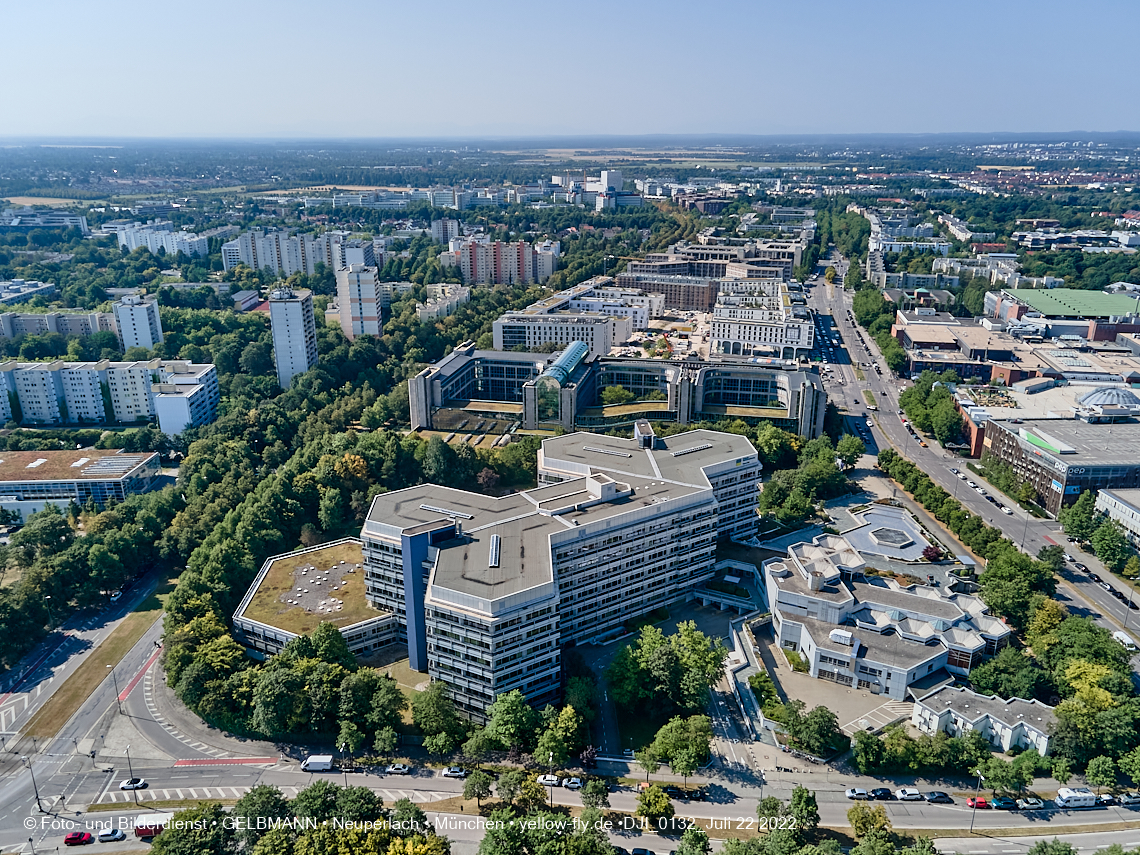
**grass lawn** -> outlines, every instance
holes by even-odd
[[[150,809],[166,812],[174,812],[213,804],[232,805],[236,803],[237,799],[175,799],[173,800],[140,801],[139,805],[140,809]],[[133,803],[104,803],[89,805],[86,810],[87,813],[104,812],[120,812],[126,809],[133,809]],[[145,820],[147,816],[143,815],[138,819]]]
[[[344,561],[350,564],[362,563],[362,551],[360,543],[346,543],[283,557],[274,561],[242,616],[298,634],[309,634],[324,620],[340,628],[379,616],[380,612],[370,606],[365,599],[363,571],[341,574],[334,572],[344,584],[333,595],[344,602],[341,611],[318,611],[320,599],[331,593],[310,581],[318,575],[305,576],[300,573],[302,567],[311,565],[322,571]],[[304,605],[290,605],[282,600],[287,594],[295,597]],[[302,593],[295,590],[298,586],[310,587],[311,593]]]
[[[855,367],[854,370],[856,377],[859,381],[865,381],[866,379],[863,371],[859,367]]]
[[[70,718],[107,675],[107,665],[117,665],[161,614],[166,597],[172,592],[177,581],[176,577],[160,583],[155,592],[145,600],[111,632],[40,709],[33,716],[23,730],[24,734],[41,738],[54,736]],[[120,680],[120,686],[125,684],[126,680]]]
[[[664,722],[655,723],[645,715],[643,711],[631,711],[615,705],[617,716],[622,750],[631,748],[638,750],[651,744],[659,728]]]
[[[867,389],[862,390],[862,392],[864,399],[868,406],[878,406],[875,402],[874,393]]]

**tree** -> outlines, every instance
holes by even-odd
[[[411,704],[414,724],[427,736],[443,733],[454,735],[462,734],[463,726],[455,710],[453,701],[448,695],[444,684],[439,681],[433,681],[428,688],[414,696]]]
[[[608,796],[609,792],[608,787],[603,779],[597,778],[590,778],[580,791],[580,796],[584,806],[591,808],[609,807],[610,805]]]
[[[604,405],[618,405],[627,403],[633,400],[637,396],[631,391],[619,385],[605,387],[602,391],[602,401]]]
[[[468,799],[476,799],[477,807],[481,807],[481,800],[491,796],[493,780],[489,774],[481,770],[475,770],[469,774],[464,783],[463,798]]]
[[[802,786],[796,786],[793,790],[787,813],[796,819],[796,831],[803,836],[813,834],[820,822],[820,817],[815,793]]]
[[[660,760],[657,754],[650,748],[647,748],[636,751],[634,755],[635,761],[646,773],[646,780],[648,783],[650,775],[658,771],[660,767]]]
[[[686,749],[681,751],[676,752],[671,759],[670,764],[671,769],[674,774],[681,774],[685,785],[687,786],[687,778],[695,772],[697,768],[697,761],[695,753],[692,749]]]
[[[231,816],[243,820],[236,824],[236,841],[247,850],[251,850],[261,838],[272,824],[272,820],[285,820],[293,816],[288,802],[278,788],[272,786],[261,784],[255,786],[241,797],[233,806]],[[259,822],[260,817],[266,817],[271,822]]]
[[[563,735],[557,726],[553,725],[544,731],[537,744],[534,755],[537,762],[554,767],[560,767],[565,763],[569,755],[569,751]]]
[[[1050,841],[1044,840],[1039,841],[1027,850],[1027,855],[1077,855],[1077,849],[1069,843],[1060,841],[1056,838]]]
[[[1068,784],[1072,777],[1072,772],[1071,765],[1068,759],[1061,757],[1053,759],[1050,769],[1050,774],[1059,784],[1063,786]],[[1122,757],[1120,761],[1122,765],[1125,759]],[[1123,765],[1120,766],[1123,770]]]
[[[1123,576],[1129,579],[1136,580],[1140,575],[1140,557],[1132,554],[1129,558],[1121,572]]]
[[[806,751],[817,756],[826,756],[838,749],[846,739],[839,727],[835,713],[825,706],[819,705],[805,715],[801,715],[798,709],[794,711],[786,725],[789,737]],[[785,707],[791,709],[794,704],[790,703]]]
[[[297,817],[303,819],[308,819],[321,823],[332,820],[336,813],[338,792],[341,788],[326,780],[319,780],[300,791],[291,803],[292,810]]]
[[[402,837],[408,837],[418,834],[434,834],[434,828],[428,821],[426,813],[417,805],[406,797],[398,800],[394,804],[391,819],[391,824],[396,834]]]
[[[154,839],[150,850],[165,855],[230,855],[234,849],[235,839],[233,827],[228,814],[219,804],[208,804],[175,813],[176,822]]]
[[[836,456],[842,461],[845,468],[849,469],[853,467],[866,450],[865,444],[862,439],[856,436],[848,434],[844,434],[839,440],[836,446]]]
[[[873,774],[884,766],[886,757],[882,741],[874,734],[861,730],[855,732],[853,743],[853,759],[858,770],[864,775]]]
[[[638,805],[634,815],[646,818],[649,822],[654,823],[662,819],[668,819],[674,816],[674,807],[670,799],[658,785],[652,785],[641,792],[638,797]]]
[[[709,855],[711,851],[711,844],[708,836],[704,829],[694,823],[688,826],[683,833],[675,855]]]
[[[252,375],[268,375],[275,369],[271,353],[271,347],[269,343],[261,341],[255,341],[247,345],[242,351],[239,364],[243,372]]]
[[[1116,782],[1116,763],[1109,757],[1102,755],[1091,758],[1088,764],[1085,775],[1087,781],[1092,785],[1097,787],[1098,794],[1102,787],[1113,787]]]
[[[892,824],[882,804],[872,807],[865,803],[857,803],[847,811],[847,817],[853,833],[856,838],[863,838],[870,834],[878,832],[886,833],[891,831]]]
[[[428,753],[438,757],[442,757],[451,753],[454,749],[455,745],[452,736],[446,732],[441,732],[425,737],[423,745],[425,749]]]
[[[537,725],[538,715],[527,702],[525,696],[518,689],[499,695],[488,709],[487,733],[507,748],[516,747],[524,748],[530,744]]]
[[[1073,505],[1061,509],[1058,515],[1058,519],[1067,534],[1079,540],[1087,540],[1092,536],[1094,529],[1095,497],[1092,490],[1085,490]]]
[[[529,776],[522,780],[519,786],[518,804],[525,812],[530,813],[542,806],[547,805],[547,793],[546,788],[539,784],[535,777]]]
[[[1120,771],[1124,773],[1135,785],[1140,785],[1140,746],[1139,746],[1121,756],[1118,762]]]
[[[1128,541],[1117,521],[1107,519],[1098,526],[1091,536],[1091,542],[1097,556],[1110,571],[1118,573],[1124,568],[1131,554]]]
[[[380,757],[385,758],[393,756],[398,744],[398,736],[395,730],[389,726],[377,731],[373,744],[373,748]]]
[[[523,782],[528,777],[522,769],[511,769],[500,774],[495,786],[496,796],[512,805],[518,796]]]
[[[374,822],[383,818],[385,813],[382,799],[369,788],[361,786],[342,787],[337,794],[336,803],[336,812],[339,819],[353,823]]]
[[[365,740],[365,735],[356,724],[350,721],[341,721],[336,743],[341,750],[345,751],[351,756],[358,750]]]

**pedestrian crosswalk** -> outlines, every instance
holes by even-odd
[[[151,788],[131,792],[114,790],[104,793],[97,803],[102,804],[123,804],[134,803],[137,795],[138,802],[201,800],[237,800],[252,788],[248,786],[214,786],[209,787]],[[419,803],[438,801],[455,796],[455,792],[415,790],[375,789],[374,792],[390,804],[404,798]],[[295,798],[302,787],[286,786],[279,788],[286,797]]]

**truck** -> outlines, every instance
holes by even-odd
[[[134,828],[134,833],[137,838],[144,839],[152,838],[162,833],[166,825],[173,820],[173,813],[166,813],[139,817],[136,821]]]
[[[302,770],[309,772],[331,771],[333,767],[333,755],[309,755],[302,761],[301,766]]]
[[[1055,802],[1058,808],[1088,808],[1096,806],[1096,796],[1086,788],[1075,788],[1061,787],[1058,792]]]
[[[1137,651],[1137,645],[1133,638],[1123,631],[1115,631],[1113,634],[1113,638],[1131,653]]]

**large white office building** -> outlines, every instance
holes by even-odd
[[[755,506],[760,467],[755,449],[745,437],[702,430],[657,439],[646,421],[638,425],[633,440],[579,433],[544,440],[538,461],[540,487],[498,498],[426,483],[375,497],[362,531],[366,595],[373,606],[396,615],[406,633],[411,667],[444,683],[462,712],[480,720],[498,695],[518,688],[533,705],[556,700],[561,690],[561,649],[620,633],[625,621],[692,594],[712,577],[718,536],[754,534],[757,520]]]
[[[129,295],[123,297],[112,306],[120,341],[124,349],[137,346],[150,350],[164,341],[157,301],[152,297],[137,295]]]
[[[311,291],[279,288],[271,292],[269,302],[274,358],[278,381],[282,389],[288,389],[294,377],[307,371],[318,362],[314,311]]]
[[[814,323],[804,310],[797,311],[790,303],[786,282],[775,280],[722,281],[713,311],[710,327],[710,353],[745,356],[774,356],[778,358],[794,359],[810,352],[814,345]]]

